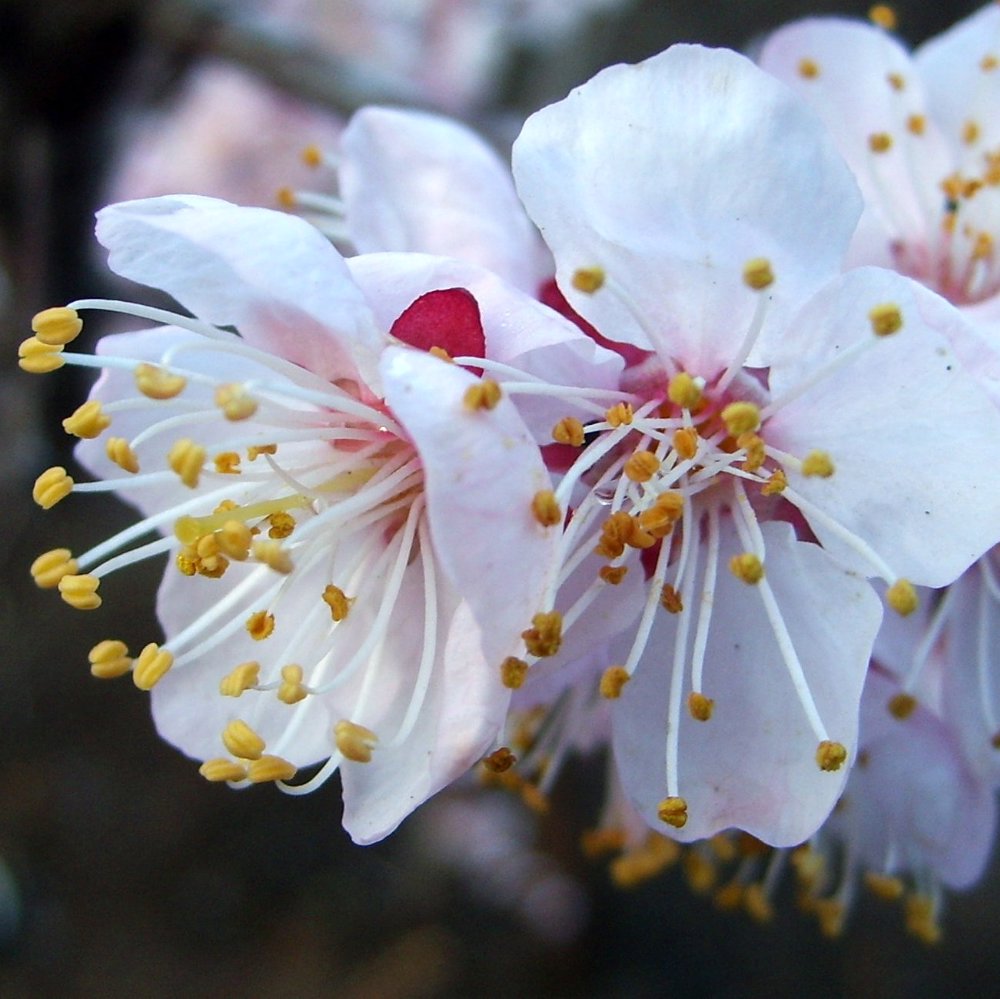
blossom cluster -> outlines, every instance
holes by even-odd
[[[1000,763],[1000,355],[1000,271],[995,244],[1000,188],[1000,9],[994,4],[910,56],[882,26],[830,19],[791,24],[767,40],[756,64],[733,52],[682,44],[635,66],[614,66],[527,120],[514,146],[512,172],[469,130],[433,115],[372,107],[358,113],[324,161],[336,175],[337,195],[311,198],[309,219],[187,194],[127,202],[101,210],[96,231],[114,273],[168,293],[180,311],[88,298],[39,313],[20,351],[22,369],[44,374],[69,363],[101,371],[88,400],[63,422],[90,482],[56,466],[38,476],[33,498],[47,509],[76,492],[118,492],[140,511],[136,523],[81,555],[55,548],[34,561],[33,578],[78,610],[98,610],[103,578],[146,557],[169,556],[157,604],[165,640],[131,651],[112,635],[90,650],[91,672],[149,690],[157,729],[215,781],[307,792],[339,771],[347,832],[360,844],[382,839],[423,801],[473,768],[539,803],[575,753],[608,746],[606,805],[589,847],[617,851],[616,875],[624,884],[653,873],[686,847],[686,865],[705,888],[732,867],[717,897],[763,915],[785,860],[797,869],[806,904],[835,932],[862,880],[886,897],[906,896],[910,929],[933,940],[942,890],[976,881],[992,844]],[[94,355],[71,349],[87,310],[124,313],[142,328],[102,338]]]

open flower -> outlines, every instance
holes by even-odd
[[[971,316],[1000,329],[1000,187],[1000,7],[992,3],[910,54],[894,38],[875,25],[833,18],[809,19],[787,25],[770,36],[759,55],[762,67],[788,84],[819,113],[836,145],[853,170],[865,197],[865,211],[851,247],[852,262],[884,264],[906,273],[968,311]]]
[[[549,582],[556,542],[549,475],[528,429],[500,385],[446,360],[446,351],[480,357],[524,320],[545,340],[546,310],[534,301],[518,313],[516,292],[479,304],[465,288],[436,289],[404,304],[387,333],[343,260],[319,233],[300,219],[203,198],[175,197],[111,206],[99,214],[98,233],[118,274],[168,291],[195,318],[129,303],[89,300],[40,313],[21,351],[23,368],[41,373],[67,362],[104,370],[89,398],[63,425],[81,439],[77,458],[102,481],[76,484],[63,469],[49,469],[36,482],[35,499],[48,508],[72,492],[117,491],[140,509],[145,518],[75,559],[65,548],[43,554],[32,567],[36,580],[79,609],[97,609],[101,579],[145,556],[170,555],[157,606],[167,639],[132,656],[118,640],[104,640],[91,651],[92,672],[103,677],[130,672],[137,686],[150,690],[159,732],[203,764],[204,777],[240,783],[273,780],[291,793],[309,789],[340,769],[344,787],[346,828],[359,843],[381,838],[418,804],[464,771],[492,747],[510,699],[497,667],[524,646],[521,636]],[[95,356],[63,351],[80,329],[77,309],[117,311],[154,324],[151,329],[103,338]],[[415,281],[403,257],[383,256],[381,268],[397,267],[402,283]],[[585,338],[559,319],[557,339]],[[297,768],[321,764],[308,781],[293,781]],[[433,258],[421,258],[416,273],[434,278]],[[134,547],[154,530],[164,535]]]
[[[868,268],[841,275],[843,257],[861,209],[856,185],[816,119],[786,88],[734,53],[680,46],[637,66],[607,69],[561,102],[530,117],[514,148],[514,172],[519,194],[554,255],[559,286],[575,310],[605,338],[648,353],[625,371],[620,399],[583,420],[568,414],[552,431],[562,448],[557,500],[573,511],[561,542],[561,573],[540,609],[529,663],[543,674],[566,653],[559,643],[612,602],[625,636],[600,685],[613,704],[613,747],[624,789],[650,824],[690,840],[736,825],[773,844],[796,844],[814,831],[837,800],[856,750],[858,706],[881,607],[865,577],[885,579],[889,606],[903,615],[915,607],[914,584],[940,585],[952,580],[1000,536],[998,415],[937,328],[949,323],[948,307],[895,273]]]

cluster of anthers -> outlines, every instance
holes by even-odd
[[[247,637],[263,651],[256,659],[235,664],[215,684],[220,698],[273,697],[290,706],[335,690],[350,708],[332,726],[328,760],[307,784],[285,785],[296,773],[279,745],[269,746],[245,718],[228,720],[219,739],[228,756],[206,760],[200,771],[210,781],[251,782],[276,781],[287,791],[309,790],[327,777],[343,759],[368,762],[379,737],[350,718],[364,711],[378,684],[363,668],[386,635],[408,568],[416,564],[426,592],[424,637],[406,710],[389,746],[405,739],[420,711],[435,654],[435,582],[432,560],[418,555],[428,550],[420,462],[390,413],[321,378],[196,319],[128,303],[90,299],[39,313],[19,351],[21,369],[33,373],[51,372],[67,364],[104,369],[106,377],[132,378],[135,387],[106,405],[92,398],[62,423],[67,432],[85,441],[104,436],[104,454],[124,475],[79,484],[60,466],[40,474],[32,491],[36,503],[47,510],[71,493],[121,492],[141,506],[145,489],[178,496],[146,517],[77,557],[63,547],[39,555],[30,569],[39,587],[57,589],[68,605],[87,612],[101,606],[100,584],[107,575],[149,557],[171,552],[178,578],[217,580],[241,566],[241,579],[213,603],[204,590],[192,595],[192,618],[163,644],[149,643],[134,657],[118,639],[101,641],[90,652],[91,671],[103,679],[130,674],[137,688],[151,691],[169,670],[194,662],[215,649],[224,664],[227,646]],[[93,355],[64,350],[81,332],[84,308],[118,312],[172,327],[155,362],[130,354],[128,345]],[[159,407],[132,439],[106,433],[118,420]],[[292,579],[315,590],[310,606],[282,615]],[[213,370],[247,372],[241,382],[221,382]],[[357,603],[365,610],[355,628],[346,625]],[[185,435],[197,431],[210,436],[211,445]],[[296,724],[289,724],[280,742],[296,737]],[[137,545],[147,535],[160,531],[166,535]],[[306,677],[299,660],[313,667]]]
[[[688,822],[688,804],[681,792],[678,760],[681,711],[686,710],[695,721],[710,723],[717,699],[702,681],[719,568],[722,523],[730,517],[744,550],[729,558],[727,571],[760,594],[762,611],[816,738],[815,762],[822,771],[839,771],[849,757],[848,747],[830,735],[813,698],[802,663],[767,578],[765,544],[759,520],[789,520],[809,537],[807,522],[820,521],[838,533],[888,584],[885,603],[902,616],[917,608],[917,591],[871,548],[795,488],[795,480],[835,476],[835,456],[818,449],[797,456],[768,440],[768,421],[788,403],[904,326],[901,309],[893,303],[876,304],[869,312],[870,333],[780,398],[771,399],[764,380],[743,366],[761,331],[775,274],[769,261],[758,257],[746,263],[742,281],[759,296],[758,307],[739,354],[725,370],[710,376],[678,369],[664,378],[661,389],[623,394],[607,409],[582,394],[572,399],[575,406],[595,412],[589,421],[570,415],[553,426],[554,464],[567,464],[551,498],[551,523],[568,513],[560,544],[560,573],[552,578],[545,606],[524,636],[527,655],[505,661],[501,675],[507,687],[520,688],[538,662],[559,652],[563,636],[632,572],[644,579],[631,645],[624,659],[603,671],[596,690],[571,689],[547,712],[541,738],[520,739],[520,772],[538,774],[538,785],[527,791],[525,778],[512,778],[510,746],[487,764],[495,781],[519,788],[529,799],[548,791],[595,697],[617,700],[647,652],[657,613],[678,616],[674,648],[649,650],[672,669],[664,798],[657,811],[662,822],[679,830]],[[557,610],[564,584],[595,554],[602,563],[570,606]],[[606,282],[602,269],[577,270],[573,286],[596,295]],[[505,383],[506,392],[541,391],[537,385]]]

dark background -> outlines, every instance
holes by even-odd
[[[960,996],[996,991],[999,870],[948,906],[943,943],[930,949],[905,934],[899,908],[862,895],[841,940],[827,941],[782,888],[774,922],[763,926],[719,911],[691,892],[676,869],[633,891],[614,889],[602,865],[582,858],[578,834],[597,819],[602,760],[571,766],[547,817],[536,818],[503,793],[460,790],[429,805],[383,845],[353,847],[339,826],[340,801],[335,781],[310,797],[288,799],[265,786],[238,793],[201,781],[193,765],[155,737],[145,698],[127,682],[97,682],[87,672],[86,651],[112,633],[137,646],[157,634],[152,609],[159,567],[141,567],[107,582],[100,619],[74,612],[32,585],[26,568],[39,552],[66,544],[78,551],[129,521],[128,512],[106,500],[78,496],[46,515],[30,502],[30,482],[47,465],[69,461],[69,444],[58,425],[87,391],[72,372],[34,379],[15,369],[15,351],[37,309],[106,290],[90,234],[123,113],[166,98],[189,65],[220,45],[204,16],[185,4],[105,0],[0,1],[0,261],[6,270],[0,403],[7,444],[0,454],[4,546],[0,623],[0,996],[235,996],[286,997],[561,996]],[[739,47],[789,18],[822,11],[864,14],[864,3],[734,2],[697,4],[649,0],[560,55],[515,54],[497,104],[525,111],[561,94],[606,62],[642,58],[679,39]],[[897,3],[903,36],[919,42],[976,5]]]

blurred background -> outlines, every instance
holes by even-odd
[[[841,939],[829,941],[795,908],[790,885],[780,889],[774,920],[762,926],[693,892],[680,865],[631,890],[614,886],[604,862],[585,858],[579,836],[596,822],[604,761],[592,758],[567,769],[546,815],[535,815],[510,793],[467,785],[430,802],[378,847],[354,848],[341,829],[336,783],[306,798],[286,798],[269,786],[234,792],[199,779],[194,765],[155,737],[145,698],[129,682],[97,682],[87,671],[86,650],[112,633],[135,646],[157,633],[152,608],[160,567],[144,566],[109,580],[100,621],[74,612],[33,585],[26,569],[39,552],[67,544],[78,550],[129,521],[129,512],[105,499],[78,496],[47,516],[30,502],[31,481],[47,465],[71,463],[69,440],[58,425],[88,390],[73,368],[43,380],[17,371],[16,348],[38,309],[111,290],[92,236],[93,211],[108,200],[180,191],[274,206],[278,187],[306,183],[300,152],[308,143],[333,144],[346,114],[366,101],[388,101],[444,109],[481,128],[504,153],[524,116],[612,62],[641,59],[680,39],[741,48],[787,19],[825,11],[864,16],[869,4],[748,0],[695,4],[657,0],[117,0],[0,0],[0,304],[4,345],[0,370],[0,414],[9,431],[0,464],[4,532],[0,674],[0,996],[232,996],[404,999],[441,996],[952,996],[992,994],[1000,967],[994,930],[1000,915],[1000,869],[947,906],[944,942],[929,948],[906,935],[898,907],[861,896]],[[896,3],[902,37],[918,43],[978,5]]]

